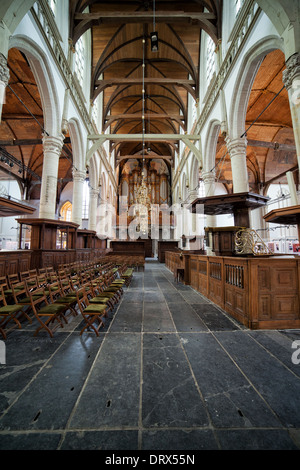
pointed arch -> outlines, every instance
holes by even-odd
[[[26,55],[39,90],[44,117],[44,128],[49,135],[56,136],[61,135],[61,119],[60,121],[61,112],[56,85],[49,61],[48,57],[38,44],[37,44],[29,37],[22,35],[16,35],[11,37],[9,44],[9,48],[15,48],[20,50]]]
[[[259,67],[264,57],[270,52],[276,49],[279,49],[284,52],[283,47],[283,42],[278,36],[269,36],[254,44],[245,54],[239,68],[232,95],[233,98],[231,104],[228,117],[229,125],[228,127],[231,132],[230,138],[235,139],[241,137],[245,131],[245,126],[247,107],[252,86]]]
[[[216,151],[217,143],[221,125],[220,120],[214,119],[209,123],[208,130],[206,136],[204,148],[204,152],[205,158],[203,168],[203,172],[209,172],[215,167]]]
[[[26,14],[34,4],[36,0],[23,0],[21,3],[20,0],[12,0],[8,1],[4,1],[0,2],[0,17],[2,21],[6,26],[9,30],[11,34],[14,32],[18,25]]]
[[[197,158],[193,155],[190,167],[190,175],[189,179],[190,183],[190,190],[192,191],[196,190],[197,187],[198,189],[199,179],[199,162]]]
[[[68,122],[68,127],[70,135],[72,146],[73,160],[73,164],[77,170],[85,170],[85,152],[83,143],[84,141],[82,135],[80,124],[76,118],[71,118]]]

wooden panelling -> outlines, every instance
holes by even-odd
[[[191,286],[196,290],[200,289],[199,288],[198,284],[199,282],[199,277],[198,270],[199,272],[198,263],[198,258],[196,257],[191,256],[190,261],[190,270],[191,268],[190,280]]]
[[[271,258],[258,264],[257,260],[253,260],[251,268],[255,289],[256,290],[257,308],[253,299],[254,310],[257,320],[266,328],[273,324],[285,328],[292,323],[300,325],[299,284],[299,266],[300,260],[293,258],[287,259],[283,258],[281,259]],[[258,282],[255,282],[255,277],[257,273]]]
[[[252,329],[300,328],[300,257],[295,258],[275,257],[261,257],[246,258],[191,255],[186,251],[183,255],[184,263],[178,254],[166,253],[166,265],[173,273],[179,265],[189,266],[190,274],[185,276],[185,280],[190,277],[190,285],[219,306],[244,325]]]
[[[152,257],[152,240],[146,239],[147,240],[119,241],[121,240],[115,241],[111,241],[110,246],[115,253],[120,254],[137,254],[142,255],[145,257]]]
[[[5,276],[6,274],[6,261],[5,257],[1,256],[1,251],[0,253],[0,277]],[[3,252],[2,253],[3,255]]]
[[[27,271],[31,268],[30,264],[31,260],[31,250],[16,250],[14,251],[0,251],[0,276],[4,276],[10,274],[21,273],[19,272]]]
[[[171,251],[177,248],[178,246],[178,242],[168,241],[158,241],[158,258],[159,262],[164,263],[165,263],[165,255],[166,251]]]

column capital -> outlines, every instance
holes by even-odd
[[[94,199],[98,198],[99,192],[99,187],[98,189],[90,188],[89,195],[90,193],[90,198],[96,198]]]
[[[207,184],[205,183],[215,182],[216,174],[215,169],[212,170],[207,172],[202,172],[201,175],[202,178],[204,183]]]
[[[4,55],[0,53],[0,81],[2,81],[5,85],[6,86],[8,85],[9,79],[10,78],[9,69],[7,65],[7,60],[4,56]]]
[[[198,191],[196,190],[190,190],[188,196],[188,198],[189,202],[193,202],[194,200],[198,198]]]
[[[300,79],[300,54],[298,53],[297,53],[293,55],[286,61],[286,69],[283,71],[282,76],[283,82],[287,90],[288,90],[292,87],[293,83],[293,82],[296,78]]]
[[[48,152],[52,152],[56,154],[58,156],[60,156],[63,145],[64,137],[63,135],[59,136],[48,136],[50,135],[43,134],[43,139],[42,137],[44,151]]]
[[[246,153],[247,144],[247,140],[246,137],[242,137],[233,139],[226,137],[225,139],[227,148],[231,158],[237,155],[242,153]]]
[[[79,170],[73,167],[72,171],[73,179],[79,182],[83,182],[86,178],[86,171],[84,170]]]

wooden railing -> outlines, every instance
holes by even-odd
[[[179,253],[171,252],[166,252],[166,266],[175,274],[175,270],[180,266],[185,266],[185,269],[189,268],[189,272],[185,272],[184,281],[227,312],[241,323],[251,329],[300,328],[300,257],[265,257],[261,258],[224,257],[197,255],[185,253],[180,258]]]

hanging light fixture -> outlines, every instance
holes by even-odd
[[[156,29],[155,22],[155,0],[153,0],[153,32],[150,33],[151,45],[151,51],[154,52],[158,52],[158,35],[157,31],[154,30]]]
[[[156,32],[152,32],[150,33],[151,43],[151,51],[154,52],[158,52],[158,33]]]
[[[141,175],[142,175],[141,183],[138,187],[135,193],[136,202],[139,206],[140,232],[144,235],[148,235],[148,210],[150,205],[149,190],[146,182],[145,175],[145,42],[146,42],[144,37],[142,41],[143,45],[143,50],[142,73],[142,171]]]

